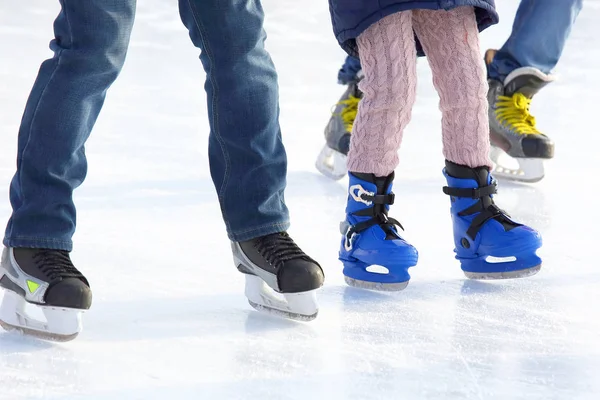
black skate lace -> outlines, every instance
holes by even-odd
[[[281,267],[286,262],[295,259],[303,259],[314,262],[311,258],[306,255],[296,244],[290,236],[285,232],[280,232],[280,233],[268,235],[258,239],[254,245],[259,254],[272,265],[276,267]]]
[[[40,271],[46,275],[51,281],[54,281],[69,278],[77,278],[86,281],[85,277],[75,268],[71,260],[67,251],[46,249],[41,249],[33,255],[33,259]]]

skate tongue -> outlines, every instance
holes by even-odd
[[[394,178],[394,172],[391,173],[391,174],[385,177],[377,177],[376,176],[374,184],[375,183],[377,187],[377,193],[380,194],[386,194]]]
[[[394,178],[394,172],[387,176],[379,177],[371,173],[367,173],[349,172],[357,178],[361,180],[375,185],[377,189],[377,194],[386,194],[386,191]]]
[[[511,96],[517,93],[521,93],[525,96],[530,99],[540,91],[541,89],[554,80],[553,75],[545,74],[536,68],[530,67],[523,67],[515,70],[506,77],[504,84],[506,96]]]
[[[395,175],[393,171],[391,174],[386,177],[378,177],[376,182],[378,194],[385,194],[390,191],[390,187],[394,179]],[[393,226],[386,225],[383,229],[386,235],[384,240],[396,240],[400,238],[400,237],[395,231]],[[381,210],[383,212],[383,205]]]
[[[464,179],[471,179],[477,181],[478,187],[487,186],[489,183],[489,168],[486,166],[471,168],[454,163],[450,161],[446,160],[445,164],[446,166],[446,172],[451,176],[455,178]]]

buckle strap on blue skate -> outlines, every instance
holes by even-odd
[[[404,229],[400,222],[393,218],[389,218],[384,214],[380,214],[372,218],[363,222],[358,223],[354,225],[350,226],[346,233],[346,237],[347,241],[351,241],[352,236],[365,230],[376,225],[380,225],[385,231],[385,228],[390,228],[394,226],[399,226],[403,231]]]
[[[395,194],[393,193],[388,193],[390,194],[382,195],[371,195],[363,194],[362,193],[361,198],[374,204],[385,205],[393,205],[395,200]]]
[[[494,184],[490,185],[477,188],[454,188],[446,186],[443,187],[443,192],[447,195],[456,197],[469,198],[475,199],[484,197],[492,195],[497,193],[497,186]]]
[[[476,235],[486,222],[493,219],[497,220],[507,231],[520,225],[512,221],[507,213],[495,205],[491,196],[497,193],[497,185],[494,180],[490,185],[484,186],[477,188],[463,188],[443,187],[443,192],[448,195],[456,197],[478,199],[473,205],[457,213],[462,217],[477,214],[472,221],[466,233],[472,240],[475,240]]]
[[[375,225],[397,226],[404,230],[404,229],[400,222],[393,218],[389,218],[381,213],[380,215],[363,222],[361,222],[351,226],[346,235],[350,235],[354,233],[359,233]]]
[[[488,221],[492,219],[497,219],[500,223],[504,222],[509,217],[506,212],[499,208],[494,204],[493,204],[482,210],[480,206],[477,211],[481,211],[473,220],[466,233],[473,240],[475,240],[475,237],[484,224]],[[471,207],[458,214],[460,215],[464,213],[467,215],[473,214],[473,212],[467,214],[466,212],[472,209],[474,207]],[[475,205],[479,205],[478,203]]]

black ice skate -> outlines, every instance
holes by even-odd
[[[72,264],[68,252],[59,250],[18,248],[4,248],[0,265],[0,285],[5,291],[4,298],[0,308],[0,326],[7,330],[14,330],[44,339],[56,341],[69,341],[75,339],[82,329],[81,313],[91,307],[92,295],[87,280]],[[33,318],[24,310],[27,304],[36,306],[44,313],[45,321]]]
[[[294,242],[286,232],[282,232],[268,235],[244,242],[233,242],[232,247],[235,264],[239,271],[246,275],[246,284],[245,293],[249,302],[255,309],[293,319],[307,321],[313,320],[318,315],[318,306],[316,300],[316,290],[323,286],[324,274],[318,263],[306,255]],[[274,291],[281,294],[284,299],[277,298],[268,287]]]
[[[522,67],[515,70],[509,74],[503,82],[488,79],[489,89],[488,95],[491,151],[490,156],[495,165],[494,177],[527,182],[535,182],[541,180],[544,176],[544,169],[543,160],[552,158],[554,154],[554,143],[536,128],[536,121],[529,111],[530,102],[534,95],[542,88],[554,80],[553,76],[544,73],[533,67]],[[518,163],[517,169],[502,160],[504,153]],[[495,54],[495,50],[487,50],[486,55],[486,63],[490,65]]]
[[[326,142],[317,159],[315,166],[322,174],[335,180],[339,180],[347,174],[346,160],[349,149],[351,133],[357,113],[359,102],[363,95],[358,88],[358,81],[349,83],[346,90],[339,100],[325,129],[325,136]]]

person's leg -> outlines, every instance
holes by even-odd
[[[492,166],[489,156],[489,127],[487,117],[488,107],[486,97],[488,88],[485,75],[484,63],[480,56],[479,36],[472,7],[459,7],[449,11],[415,10],[414,15],[414,28],[425,51],[432,71],[434,85],[440,96],[439,106],[442,113],[442,132],[444,157],[451,162],[471,167]]]
[[[74,266],[69,255],[76,224],[76,213],[72,198],[73,192],[84,180],[87,169],[84,147],[103,104],[107,90],[117,77],[124,63],[135,12],[135,0],[61,0],[61,11],[54,24],[55,39],[49,44],[55,56],[42,64],[25,108],[18,139],[17,171],[10,185],[10,196],[13,212],[7,226],[0,268],[0,285],[6,292],[0,310],[0,325],[9,330],[15,329],[25,333],[53,340],[65,341],[74,339],[81,330],[80,311],[91,308],[92,294],[87,279]],[[45,317],[45,322],[27,314],[26,302],[39,306]]]
[[[358,112],[353,131],[348,156],[348,170],[353,172],[370,173],[380,176],[387,176],[397,167],[399,150],[404,129],[410,121],[412,108],[416,97],[416,50],[411,54],[415,47],[410,12],[403,12],[384,18],[365,31],[357,40],[361,51],[360,56],[363,67],[364,77],[359,84],[363,96],[358,108]],[[395,35],[395,29],[399,30]]]
[[[286,230],[289,226],[288,210],[284,201],[287,161],[279,124],[278,84],[276,70],[264,46],[266,35],[262,27],[264,15],[259,0],[180,0],[180,14],[195,46],[201,49],[200,59],[207,74],[205,86],[207,95],[210,127],[209,154],[211,172],[229,237],[233,242],[242,241],[268,234]]]
[[[333,110],[325,128],[325,145],[318,156],[315,165],[322,174],[335,180],[342,179],[348,171],[346,169],[346,158],[350,144],[350,137],[358,108],[358,103],[363,95],[358,88],[361,73],[360,59],[348,55],[338,73],[338,84],[346,85],[346,89],[338,101]]]
[[[473,7],[458,7],[449,11],[418,10],[414,12],[414,27],[418,37],[423,46],[433,73],[434,84],[440,96],[440,107],[442,111],[442,128],[445,162],[444,174],[449,184],[442,190],[451,197],[451,211],[454,234],[455,252],[467,277],[477,279],[497,279],[522,277],[534,274],[540,269],[541,261],[535,252],[541,245],[541,237],[535,230],[515,222],[503,211],[494,204],[493,196],[496,192],[496,185],[490,174],[489,143],[489,127],[486,97],[487,88],[483,61],[480,56],[479,35]]]
[[[349,148],[350,138],[357,112],[359,102],[362,96],[362,94],[358,88],[361,67],[360,62],[357,58],[351,56],[347,56],[343,65],[338,74],[338,83],[346,85],[345,90],[332,111],[331,116],[325,129],[324,134],[326,143],[317,158],[315,165],[318,170],[326,176],[338,180],[347,175],[346,162],[346,158]]]
[[[264,15],[260,0],[179,0],[181,18],[188,30],[193,43],[201,50],[200,58],[207,74],[205,87],[208,99],[210,129],[209,148],[210,167],[233,252],[236,268],[246,274],[246,294],[254,307],[260,310],[267,310],[293,318],[308,320],[317,317],[317,307],[313,292],[323,284],[324,276],[320,266],[303,252],[285,232],[289,225],[288,211],[284,201],[287,162],[279,124],[278,86],[275,68],[264,46],[266,35],[263,29]],[[287,296],[287,302],[276,300],[264,287],[263,281],[275,290]]]
[[[402,239],[398,232],[399,223],[388,216],[389,207],[395,202],[392,190],[394,170],[398,164],[398,154],[404,129],[409,122],[416,95],[416,48],[413,31],[411,11],[389,15],[370,26],[357,39],[358,48],[364,76],[358,85],[364,96],[358,106],[358,112],[352,133],[348,158],[349,184],[345,222],[339,256],[344,266],[343,272],[347,283],[352,286],[381,290],[403,290],[411,279],[407,269],[417,264],[418,256],[416,249]],[[371,264],[386,267],[388,273],[382,274],[369,271]]]
[[[554,157],[554,144],[550,138],[538,129],[535,118],[530,114],[530,102],[537,93],[554,79],[550,73],[559,60],[572,26],[582,6],[582,0],[522,0],[516,15],[512,32],[508,40],[499,51],[488,50],[485,57],[488,71],[489,90],[488,99],[489,104],[490,138],[492,146],[491,156],[495,165],[495,176],[502,178],[530,182],[540,181],[545,175],[543,160]],[[501,153],[506,153],[516,161],[518,168],[505,163]]]
[[[495,55],[493,61],[488,67],[489,78],[502,82],[514,70],[521,67],[533,67],[546,74],[550,73],[558,62],[574,22],[582,7],[583,0],[522,0],[516,14],[511,35],[503,46]]]
[[[347,56],[341,68],[338,73],[338,83],[345,85],[349,84],[349,83],[358,81],[358,75],[361,68],[360,60],[357,58],[351,56]]]
[[[50,248],[70,251],[72,247],[71,239],[76,226],[76,212],[72,197],[73,192],[84,180],[87,170],[84,144],[89,136],[103,104],[107,90],[118,76],[124,62],[134,18],[135,0],[61,0],[62,9],[54,24],[55,37],[50,45],[55,57],[43,62],[26,105],[19,132],[18,143],[17,170],[10,187],[10,196],[13,212],[6,229],[4,246],[12,247]]]

